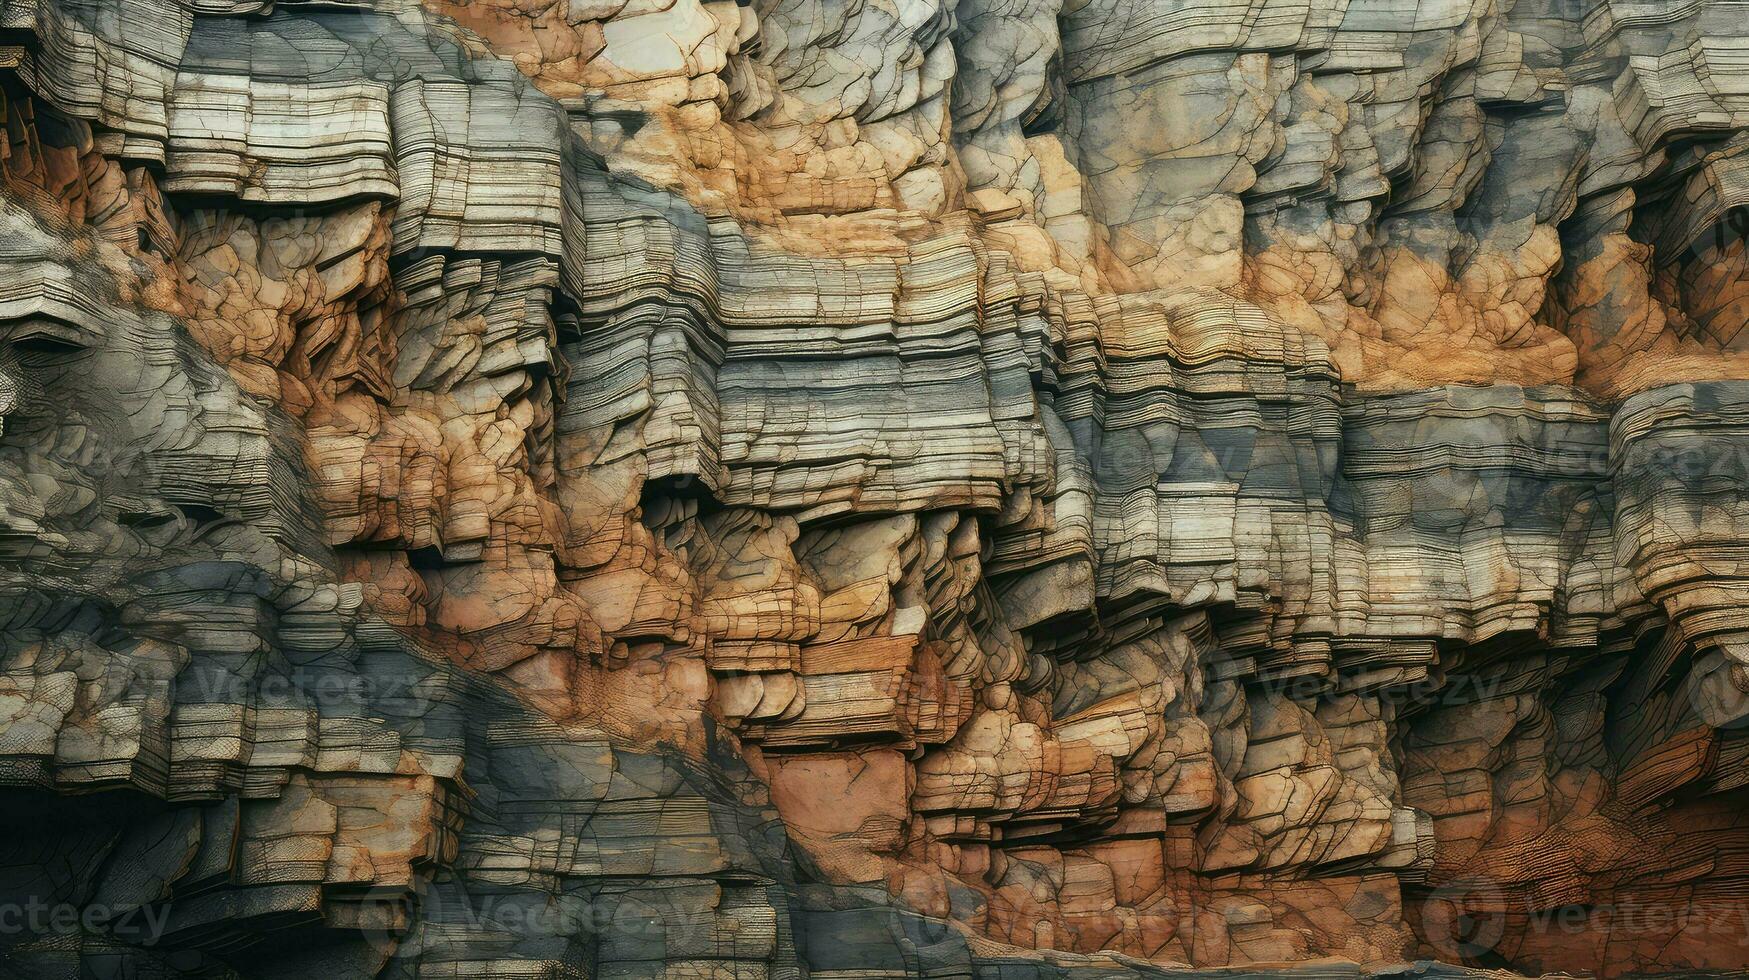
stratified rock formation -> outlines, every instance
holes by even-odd
[[[0,976],[713,980],[1079,980],[1586,972],[1611,977],[1749,968],[1749,6],[1723,0],[0,0]]]

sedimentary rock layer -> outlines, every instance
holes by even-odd
[[[1469,976],[1485,970],[1618,976],[1749,969],[1749,119],[1749,17],[1731,0],[1185,3],[1145,0],[0,0],[0,973],[33,977],[585,977],[591,980]]]

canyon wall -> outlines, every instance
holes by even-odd
[[[1433,977],[1583,972],[1612,977],[1749,967],[1749,5],[1721,0],[0,0],[0,976],[55,978],[587,978],[591,980],[1136,980],[1164,976]]]

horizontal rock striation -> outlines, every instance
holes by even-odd
[[[1437,977],[1584,972],[1608,977],[1749,970],[1749,363],[1749,18],[1730,0],[1182,3],[1165,0],[0,0],[0,972],[21,977],[450,977],[618,980],[1130,980],[1170,976]]]

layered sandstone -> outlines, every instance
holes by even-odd
[[[1173,975],[1332,977],[1587,972],[1608,976],[1749,969],[1749,16],[1732,0],[1252,0],[0,0],[0,848],[0,972],[21,976],[1125,980]]]

